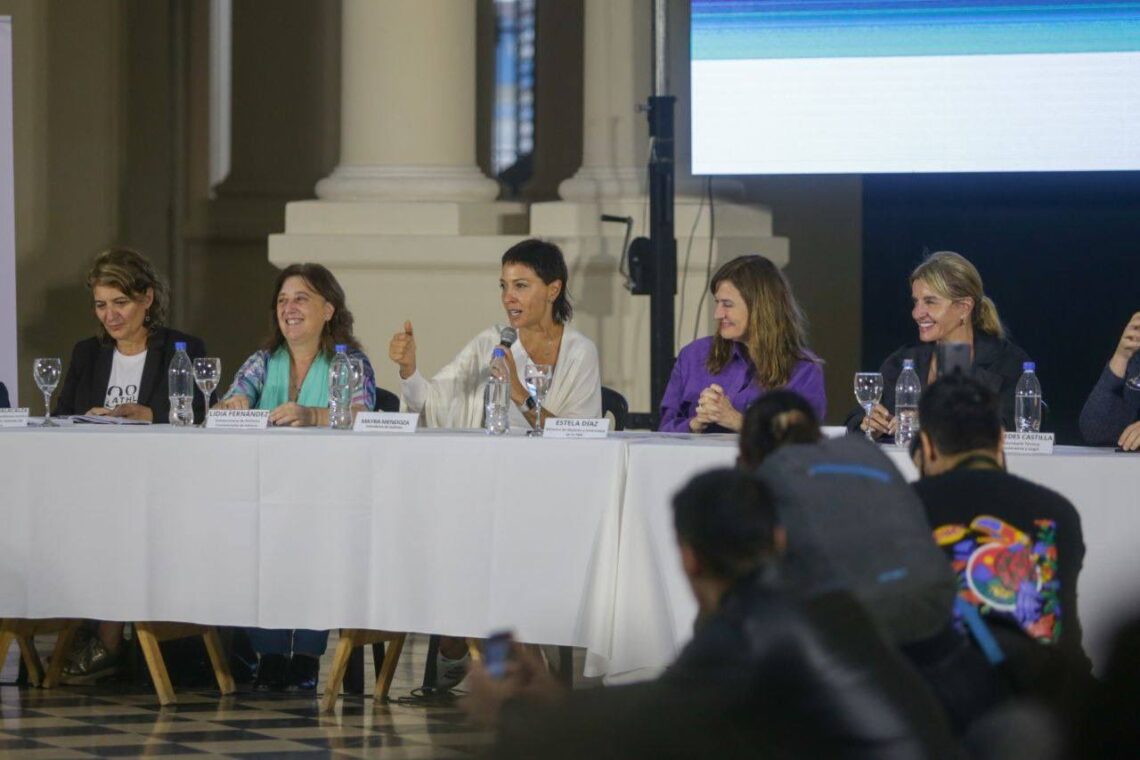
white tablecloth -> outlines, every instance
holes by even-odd
[[[356,627],[482,636],[495,629],[513,628],[521,640],[586,647],[588,674],[645,678],[669,663],[690,635],[695,606],[680,568],[671,523],[670,498],[691,476],[710,467],[733,465],[736,444],[730,437],[626,434],[603,440],[534,440],[518,436],[490,439],[479,432],[420,431],[413,435],[350,434],[319,430],[219,431],[77,426],[68,428],[0,430],[0,617],[85,617],[114,620],[172,620],[224,625],[315,628]],[[1081,511],[1087,554],[1078,597],[1087,648],[1096,663],[1102,663],[1107,636],[1136,593],[1133,582],[1140,577],[1140,457],[1099,450],[1061,448],[1053,457],[1011,457],[1010,469],[1068,495]],[[896,463],[913,478],[911,464],[892,450]]]
[[[690,636],[697,608],[682,571],[676,548],[670,508],[670,497],[694,475],[710,468],[734,465],[736,453],[735,440],[717,436],[718,440],[652,439],[630,445],[623,512],[613,627],[613,644],[606,672],[614,680],[649,678],[673,660]],[[1072,501],[1081,515],[1086,554],[1078,588],[1078,604],[1086,650],[1098,668],[1103,666],[1111,636],[1124,615],[1140,613],[1140,551],[1136,550],[1140,529],[1140,455],[1114,453],[1111,449],[1057,447],[1052,456],[1010,456],[1008,470],[1058,491]],[[888,445],[888,454],[909,480],[918,475],[904,452]]]
[[[626,444],[621,440],[534,440],[519,436],[489,439],[480,432],[421,432],[411,435],[340,433],[319,430],[219,431],[76,426],[65,429],[0,430],[0,616],[35,618],[69,616],[116,620],[174,620],[213,624],[313,628],[356,627],[482,636],[498,628],[513,628],[521,640],[608,650]]]

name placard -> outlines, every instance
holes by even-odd
[[[612,421],[607,417],[593,419],[561,418],[547,418],[544,424],[544,437],[551,438],[606,438]]]
[[[356,415],[353,427],[354,432],[414,433],[418,427],[419,413],[361,412]]]
[[[1031,454],[1035,455],[1042,454],[1047,455],[1053,453],[1055,435],[1051,433],[1028,433],[1006,432],[1004,439],[1004,451],[1008,454]]]
[[[268,425],[270,410],[251,409],[247,410],[231,409],[213,409],[208,412],[206,423],[208,429],[250,429],[265,430]]]
[[[19,427],[26,427],[28,423],[29,413],[29,408],[5,408],[0,410],[0,428]]]

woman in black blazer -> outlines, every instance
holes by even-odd
[[[169,408],[167,372],[177,342],[186,342],[189,357],[205,356],[203,340],[164,326],[168,305],[168,288],[145,256],[128,249],[112,249],[98,255],[86,281],[92,293],[94,312],[101,325],[100,335],[79,341],[74,347],[55,413],[59,415],[78,414],[110,415],[159,423],[168,422]],[[122,646],[123,623],[103,621],[98,624],[96,634],[70,652],[64,665],[63,682],[71,684],[91,683],[116,671]],[[205,407],[195,396],[194,411],[203,416]]]
[[[130,249],[111,249],[98,256],[86,282],[92,292],[95,314],[101,325],[100,336],[84,339],[75,344],[54,415],[86,414],[118,416],[159,423],[169,422],[167,371],[177,342],[185,342],[190,358],[206,356],[205,346],[201,339],[165,326],[169,300],[167,286],[146,258]],[[204,418],[205,406],[195,393],[193,406],[197,419]]]
[[[984,292],[982,279],[973,264],[957,253],[945,251],[929,255],[911,274],[912,316],[918,329],[919,343],[902,347],[887,357],[880,370],[884,380],[883,396],[868,418],[860,408],[849,414],[845,424],[850,432],[871,430],[871,436],[894,435],[897,424],[894,415],[895,387],[905,359],[913,360],[923,390],[936,379],[938,372],[936,347],[940,343],[965,343],[971,346],[971,375],[999,397],[1003,425],[1010,430],[1014,429],[1014,390],[1029,356],[1025,351],[1008,340],[994,303]]]

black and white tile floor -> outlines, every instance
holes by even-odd
[[[21,760],[160,756],[204,758],[228,757],[252,760],[259,758],[434,758],[473,758],[485,748],[491,737],[470,725],[456,704],[374,704],[370,696],[344,696],[331,715],[319,715],[315,697],[300,697],[295,694],[268,695],[240,687],[238,693],[224,698],[210,691],[178,691],[178,705],[160,709],[152,690],[118,684],[93,687],[60,687],[49,690],[15,687],[18,664],[15,646],[0,669],[0,735],[0,758],[17,758]],[[404,649],[391,693],[393,697],[408,695],[422,680],[428,638],[414,635]],[[322,663],[322,677],[328,671],[335,646],[335,633]],[[37,646],[51,647],[48,639]],[[370,659],[365,672],[373,672]]]

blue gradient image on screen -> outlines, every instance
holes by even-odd
[[[692,0],[692,55],[694,60],[1021,54],[1121,52],[1140,50],[1140,2],[1095,0],[996,2],[977,0],[898,0],[859,3],[849,0]]]

